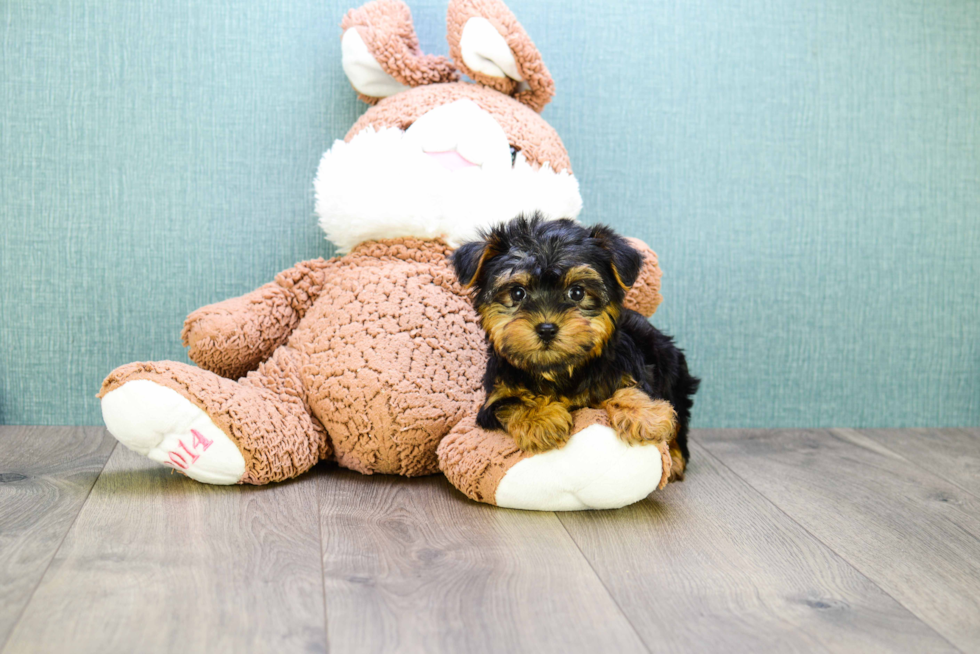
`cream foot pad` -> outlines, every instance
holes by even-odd
[[[629,446],[619,439],[614,430],[601,424],[594,424],[573,435],[565,447],[526,458],[513,465],[505,474],[497,487],[495,499],[498,506],[511,508],[556,511],[619,508],[641,500],[658,487],[662,474],[662,454],[658,447],[651,445]]]
[[[235,443],[197,406],[176,391],[148,380],[135,379],[104,395],[101,405],[105,424],[114,437],[131,450],[172,468],[199,482],[222,485],[239,483],[245,471],[245,460]]]

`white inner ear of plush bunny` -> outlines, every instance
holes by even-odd
[[[376,98],[384,98],[408,89],[409,87],[399,82],[392,76],[385,71],[371,53],[355,27],[346,31],[342,38],[342,65],[345,73],[354,88],[363,95]]]
[[[461,55],[465,65],[475,72],[498,78],[510,78],[519,82],[524,81],[518,70],[515,58],[505,39],[485,17],[472,17],[464,25],[460,40]]]

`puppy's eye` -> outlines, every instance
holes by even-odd
[[[526,296],[526,290],[520,286],[516,286],[510,290],[510,296],[512,300],[516,303],[520,303]]]
[[[512,167],[515,164],[516,160],[517,152],[520,150],[516,146],[510,145],[510,151],[512,163]]]
[[[585,295],[585,291],[583,287],[578,285],[570,287],[567,293],[568,298],[573,302],[579,302],[584,299]]]

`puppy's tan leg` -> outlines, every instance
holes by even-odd
[[[686,462],[680,450],[675,441],[672,441],[669,446],[669,451],[672,462],[668,483],[678,481],[683,481],[686,467]]]
[[[639,389],[634,387],[620,388],[603,404],[613,427],[621,438],[630,445],[652,443],[662,443],[671,441],[676,436],[677,428],[676,412],[671,404],[664,400],[655,400]]]
[[[520,402],[502,407],[497,411],[497,417],[522,451],[531,454],[539,453],[564,446],[568,440],[573,420],[566,406],[543,396],[527,395],[520,398]]]

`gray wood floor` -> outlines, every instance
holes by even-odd
[[[324,465],[292,482],[263,487],[208,487],[185,479],[120,447],[102,428],[0,427],[0,652],[174,652],[279,651],[388,652],[597,652],[980,651],[980,429],[902,430],[697,431],[687,480],[621,511],[556,514],[503,510],[467,501],[441,478],[366,477]]]

